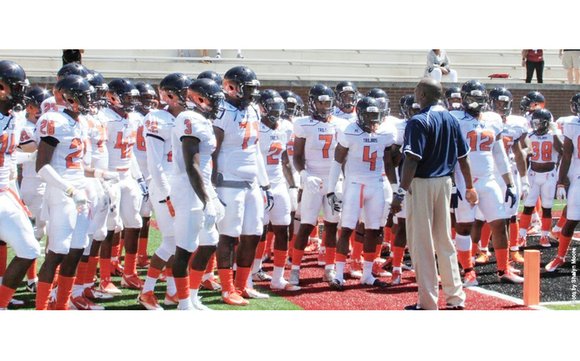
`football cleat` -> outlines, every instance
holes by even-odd
[[[509,283],[520,284],[524,282],[524,278],[520,277],[509,270],[502,273],[501,275],[499,271],[498,272],[498,277],[500,281],[500,282]]]
[[[117,288],[111,281],[110,279],[104,279],[106,280],[101,280],[100,284],[96,290],[102,293],[110,295],[121,295],[122,291]]]
[[[478,283],[475,271],[473,270],[470,271],[465,273],[463,284],[464,287],[471,287],[476,286],[479,284]]]
[[[513,263],[512,261],[508,261],[508,271],[514,274],[521,276],[522,272],[522,271],[514,267],[513,268]]]
[[[376,287],[381,289],[389,287],[390,285],[389,283],[379,280],[381,279],[375,278],[374,277],[369,279],[363,280],[362,279],[360,283],[363,285],[366,285]]]
[[[393,270],[391,280],[391,285],[393,285],[393,286],[401,284],[402,280],[402,276],[401,271],[397,270]]]
[[[127,275],[123,274],[122,278],[121,279],[121,286],[125,288],[132,289],[142,289],[143,287],[143,281],[139,278],[137,274]]]
[[[489,261],[491,254],[491,252],[487,251],[482,251],[478,254],[476,255],[475,259],[475,263],[476,265],[487,264]]]
[[[124,268],[120,263],[119,261],[111,261],[111,270],[112,268],[111,276],[123,276]]]
[[[563,257],[558,256],[551,261],[545,266],[545,270],[548,272],[552,272],[556,270],[558,268],[562,266],[565,262],[565,258]]]
[[[526,247],[527,241],[527,237],[525,237],[519,236],[517,240],[517,244],[516,244],[519,248]]]
[[[138,303],[139,303],[147,310],[160,311],[164,309],[159,305],[159,304],[157,299],[153,291],[149,291],[144,293],[140,293],[138,297]]]
[[[27,291],[32,293],[36,293],[37,289],[37,283],[35,280],[34,282],[30,283],[27,282],[25,287]]]
[[[270,284],[270,288],[271,290],[280,291],[291,291],[289,292],[299,291],[301,288],[299,286],[290,284],[289,282],[283,279],[279,282],[274,282],[274,281]]]
[[[76,310],[105,310],[104,306],[93,303],[93,302],[82,295],[77,297],[69,299],[69,309]]]
[[[249,304],[249,301],[245,299],[237,292],[236,291],[232,292],[229,292],[225,291],[227,292],[222,292],[222,298],[223,302],[229,305],[236,306],[245,306]]]
[[[24,301],[18,299],[12,298],[9,302],[10,305],[18,307],[19,306],[20,306],[24,305]]]
[[[222,290],[222,288],[221,286],[212,275],[209,279],[206,280],[201,282],[200,288],[213,291],[218,291],[218,292]]]
[[[509,251],[511,260],[517,263],[522,264],[524,263],[524,258],[520,252],[518,251]]]
[[[200,297],[198,297],[196,298],[191,300],[191,305],[193,306],[194,310],[203,311],[211,311],[211,308],[208,307],[201,302]]]
[[[317,262],[318,266],[325,266],[326,264],[326,256],[325,247],[320,247],[318,251],[318,255]]]
[[[375,277],[390,277],[391,273],[387,271],[382,267],[383,261],[384,260],[378,259],[373,262],[372,271],[372,275]]]
[[[532,222],[532,224],[528,230],[527,234],[531,236],[537,236],[541,234],[541,223],[539,222]]]
[[[362,263],[358,260],[353,260],[350,264],[350,269],[349,273],[350,277],[354,279],[358,279],[362,278]]]
[[[336,278],[329,282],[328,283],[329,287],[333,290],[338,291],[343,291],[344,289],[344,284],[345,284],[344,280],[343,280],[336,279]]]
[[[270,297],[268,294],[262,293],[253,288],[251,288],[245,287],[241,292],[241,296],[244,298],[262,299],[266,299]]]
[[[261,269],[259,271],[253,274],[252,275],[252,281],[258,282],[263,281],[271,281],[272,279],[273,278]]]
[[[297,286],[299,285],[300,277],[300,269],[291,269],[290,273],[289,282],[291,285],[295,285]]]
[[[167,293],[165,295],[164,301],[164,305],[169,306],[173,305],[177,305],[179,302],[179,297],[178,299],[177,294],[176,292],[173,296]]]
[[[321,240],[318,238],[309,238],[309,243],[305,249],[305,253],[307,253],[314,252],[319,250],[321,244]]]
[[[550,238],[549,240],[548,236],[541,236],[539,242],[542,247],[547,248],[551,247]]]

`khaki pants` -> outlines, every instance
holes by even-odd
[[[414,178],[405,201],[405,207],[407,211],[407,238],[418,286],[418,305],[424,309],[437,310],[438,290],[437,269],[435,255],[437,253],[437,261],[443,290],[446,296],[446,303],[455,306],[464,304],[465,298],[458,266],[456,250],[451,239],[450,222],[450,209],[449,205],[452,185],[450,177],[428,179]]]

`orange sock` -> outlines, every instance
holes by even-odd
[[[378,244],[375,249],[375,257],[374,259],[380,258],[381,251],[382,249],[382,245],[380,244]]]
[[[457,250],[458,259],[462,267],[465,271],[469,271],[473,269],[473,263],[471,255],[471,251],[461,251]]]
[[[70,277],[59,275],[58,288],[57,293],[56,306],[56,310],[68,310],[68,305],[69,301],[72,291],[73,284],[76,277]]]
[[[49,297],[52,289],[52,283],[40,282],[39,281],[37,286],[36,301],[36,310],[47,310],[48,306]]]
[[[150,266],[149,265],[147,273],[147,277],[155,279],[158,279],[161,273],[161,270],[157,269],[156,267]]]
[[[384,227],[384,242],[390,245],[391,245],[392,240],[393,236],[392,227]]]
[[[551,228],[552,222],[552,218],[542,218],[541,223],[541,230],[544,232],[549,232]]]
[[[190,289],[189,281],[189,277],[174,277],[177,294],[178,299],[183,300],[189,298],[189,287]]]
[[[210,258],[206,267],[205,274],[209,273],[213,273],[213,272],[217,264],[215,251]]]
[[[16,290],[3,285],[0,285],[0,308],[4,309],[8,307],[9,303],[13,296]]]
[[[263,258],[265,250],[266,250],[266,242],[268,241],[260,241],[257,246],[254,259],[260,260]]]
[[[531,221],[531,215],[525,214],[522,213],[520,217],[519,228],[527,230],[529,228]]]
[[[483,226],[481,232],[481,247],[484,248],[488,248],[491,235],[491,232],[489,224],[486,221]]]
[[[405,247],[392,246],[393,254],[393,267],[401,267],[404,256]]]
[[[7,246],[4,242],[3,244],[0,244],[0,277],[3,277],[6,270],[7,262]]]
[[[326,247],[325,260],[326,265],[332,265],[335,263],[336,251],[336,247]]]
[[[74,284],[77,285],[83,285],[86,278],[86,275],[88,266],[88,262],[86,262],[80,261],[77,270]]]
[[[343,254],[337,252],[336,255],[336,259],[335,257],[336,262],[346,262],[347,260],[347,255],[343,255]]]
[[[295,266],[300,266],[301,264],[302,259],[304,255],[304,250],[301,250],[294,248],[293,252],[292,265]]]
[[[510,222],[509,227],[509,245],[510,247],[514,247],[517,245],[517,241],[519,237],[519,224],[516,222]]]
[[[558,256],[562,258],[566,256],[569,246],[571,242],[571,236],[568,236],[560,235],[559,239],[558,252]]]
[[[262,256],[262,257],[267,255],[268,257],[271,255],[274,238],[274,233],[272,232],[268,232],[266,236],[265,252]]]
[[[353,249],[355,241],[356,241],[355,232],[352,232],[349,238],[349,246],[351,250]]]
[[[285,267],[287,255],[287,251],[283,250],[278,250],[274,249],[274,259],[273,261],[274,267]]]
[[[136,254],[126,254],[125,257],[124,274],[127,275],[133,275],[137,273],[136,266]]]
[[[222,269],[218,268],[218,273],[222,287],[223,291],[231,293],[235,290],[233,283],[233,270],[228,268],[229,269]]]
[[[375,253],[373,252],[363,252],[363,257],[364,261],[369,262],[374,262],[375,257]]]
[[[566,216],[563,212],[557,223],[557,225],[560,229],[563,228],[567,220]]]
[[[310,235],[311,238],[320,238],[319,235],[319,229],[318,224],[316,224],[312,231]]]
[[[110,280],[111,277],[112,263],[110,258],[104,259],[106,258],[100,258],[99,262],[100,266],[100,277],[101,281],[106,280]]]
[[[202,271],[198,271],[190,268],[189,271],[189,288],[192,289],[199,289],[200,286],[202,281],[203,273]]]
[[[87,271],[85,275],[84,284],[88,284],[93,283],[94,278],[96,274],[96,271],[99,260],[99,256],[89,256],[89,258],[87,266]]]
[[[235,277],[234,284],[237,289],[242,290],[246,288],[247,282],[251,271],[251,267],[242,267],[238,266],[236,272]]]
[[[37,261],[38,260],[34,259],[27,272],[27,279],[29,280],[33,280],[37,278],[37,269],[36,271],[37,265]]]
[[[498,272],[499,271],[506,271],[508,267],[508,249],[506,248],[504,249],[495,249],[496,263]]]
[[[355,243],[354,241],[353,249],[351,257],[352,260],[356,261],[360,261],[361,256],[363,251],[363,243],[361,242],[356,241]]]

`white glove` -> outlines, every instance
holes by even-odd
[[[67,195],[72,198],[74,202],[76,207],[79,212],[86,207],[88,201],[85,190],[78,190],[72,187],[70,187],[66,192]]]
[[[304,170],[300,172],[301,182],[304,190],[308,190],[309,192],[314,193],[319,192],[322,186],[322,181],[320,178],[313,176],[309,175],[307,171],[305,170]]]
[[[559,200],[565,200],[567,199],[565,186],[561,184],[559,184],[557,185],[556,198]]]
[[[294,187],[296,188],[289,188],[288,191],[291,205],[291,209],[296,210],[298,206],[298,188]]]
[[[521,194],[520,199],[525,200],[529,194],[530,186],[528,182],[522,182],[521,187]]]
[[[214,225],[216,223],[217,215],[216,207],[215,207],[214,203],[215,202],[210,199],[206,204],[204,210],[203,209],[204,215],[204,227],[206,230],[210,230]]]
[[[105,181],[109,181],[112,183],[118,183],[120,180],[119,173],[117,172],[105,171],[104,173],[103,171],[102,179]]]

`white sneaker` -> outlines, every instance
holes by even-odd
[[[299,285],[300,277],[300,269],[291,269],[290,274],[289,283],[292,285],[298,286]]]
[[[205,306],[201,301],[200,297],[198,297],[190,302],[194,309],[200,311],[212,311],[209,307]]]
[[[290,284],[289,282],[284,279],[282,279],[278,282],[274,281],[270,284],[270,289],[274,290],[285,291],[292,291],[290,292],[299,291],[301,288],[299,286]]]
[[[258,282],[263,281],[271,281],[272,279],[273,278],[261,269],[259,271],[253,274],[252,275],[252,281]]]

